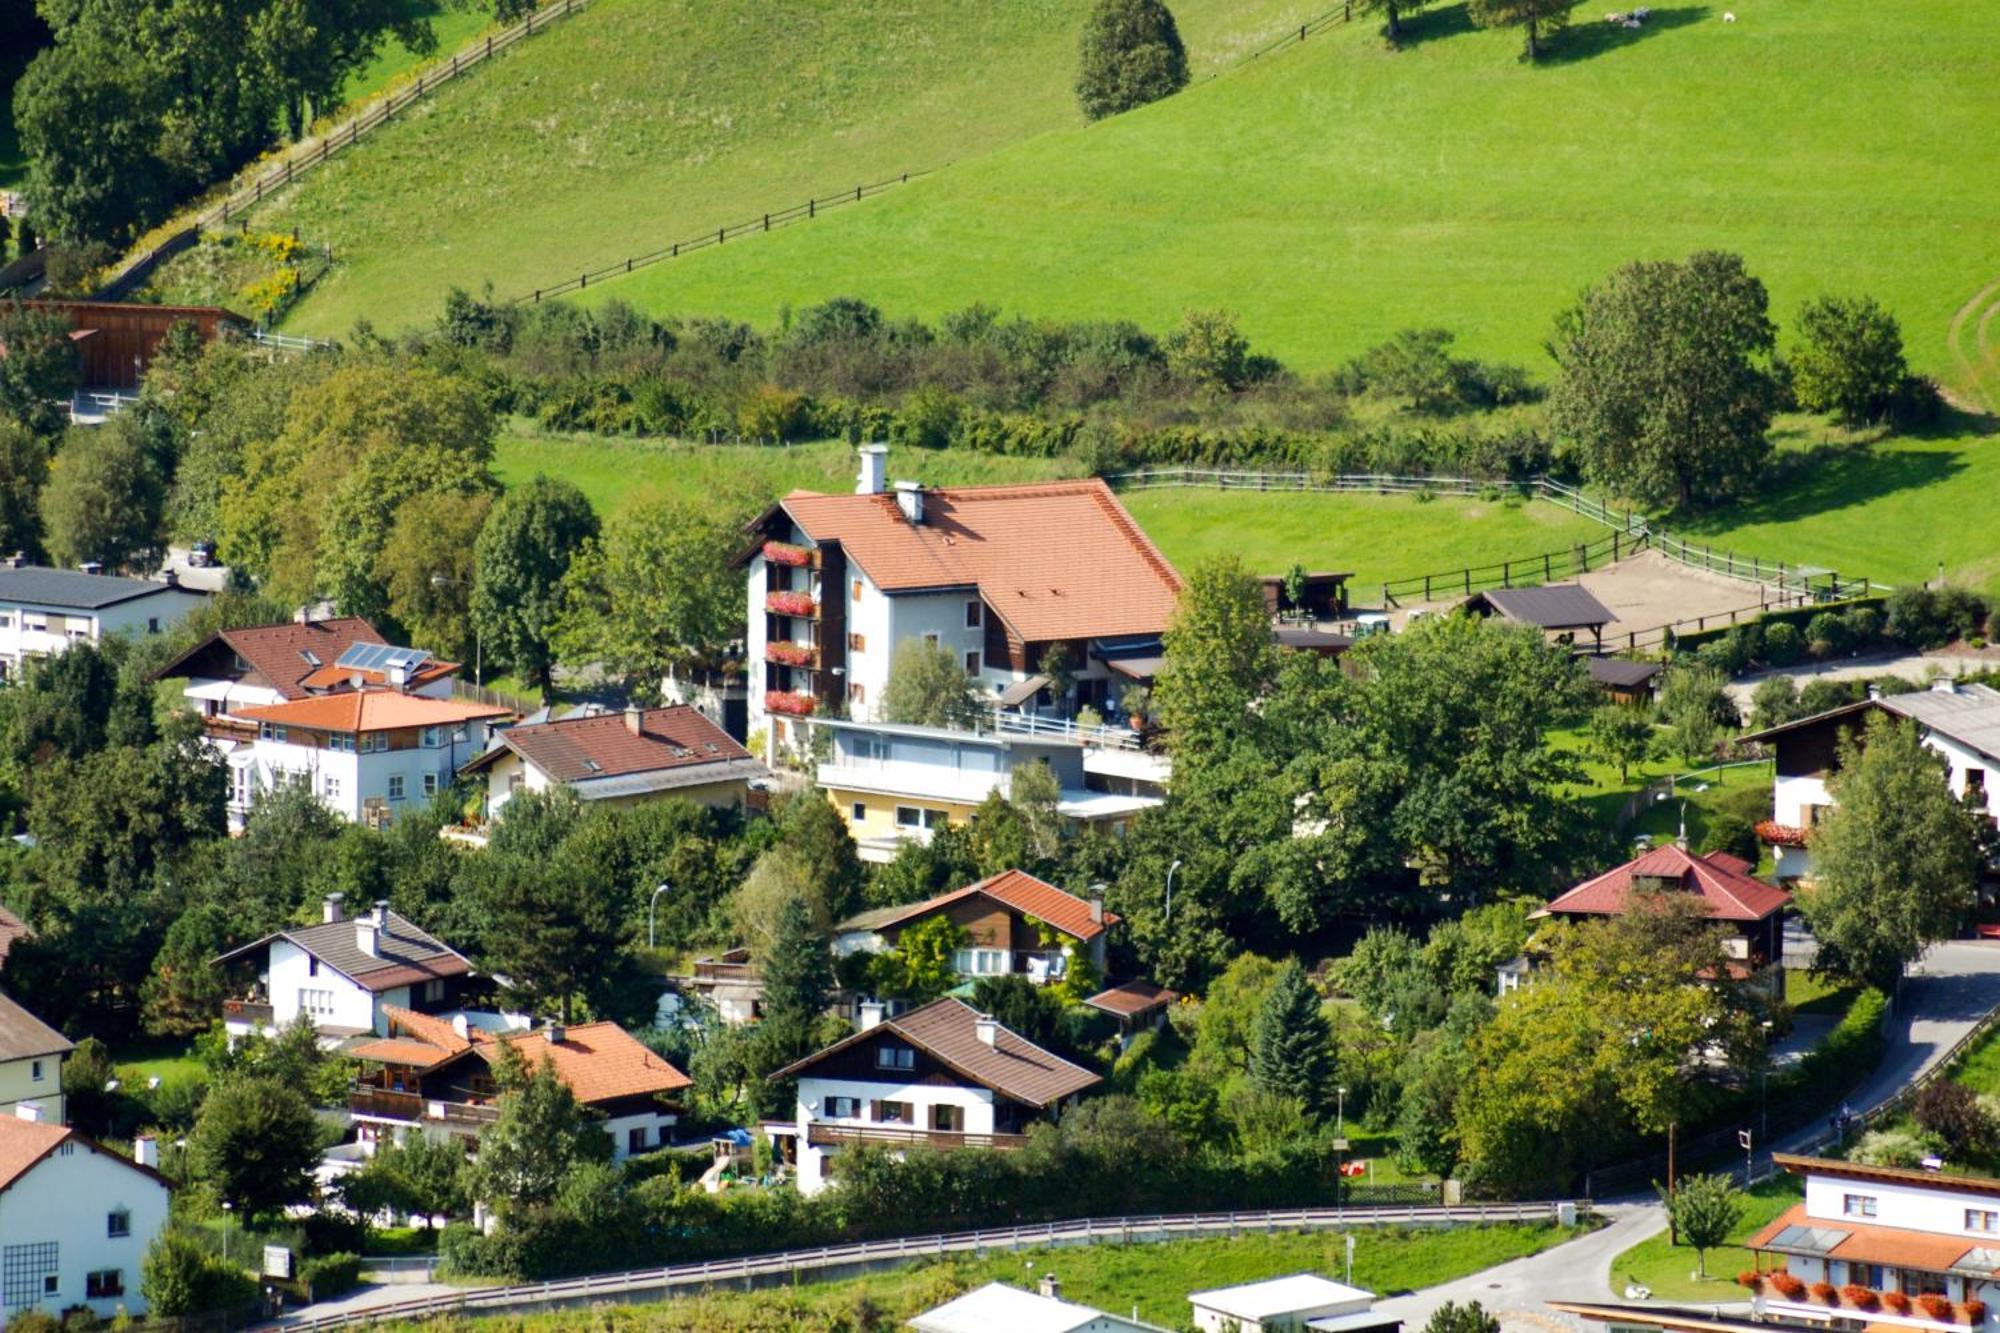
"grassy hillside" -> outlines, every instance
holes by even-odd
[[[1927,7],[1862,0],[1740,0],[1726,25],[1719,5],[1665,4],[1639,32],[1582,21],[1543,67],[1517,63],[1518,35],[1471,30],[1462,4],[1445,4],[1413,20],[1411,45],[1395,52],[1359,24],[1122,118],[1044,135],[806,227],[651,268],[600,289],[654,308],[774,319],[782,307],[854,292],[899,312],[938,313],[977,299],[1027,313],[1129,317],[1164,327],[1189,306],[1230,306],[1258,346],[1302,366],[1326,366],[1406,324],[1454,326],[1468,350],[1538,364],[1553,313],[1582,285],[1627,259],[1719,247],[1740,250],[1769,285],[1781,320],[1821,290],[1869,290],[1901,316],[1915,363],[1946,378],[1967,379],[1946,348],[1953,313],[2000,274],[2000,134],[1994,133],[1990,53],[2000,45],[2000,6]]]
[[[345,262],[289,319],[288,328],[343,333],[358,316],[390,329],[430,318],[450,284],[510,293],[707,228],[864,181],[976,156],[1043,131],[1081,123],[1070,88],[1084,0],[595,0],[589,9],[433,99],[404,121],[305,181],[260,220],[333,245]],[[1323,7],[1325,0],[1182,0],[1176,8],[1198,72],[1210,71]]]

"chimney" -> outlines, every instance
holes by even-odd
[[[1867,688],[1867,692],[1869,700],[1879,700],[1882,696],[1880,685],[1870,684]]]
[[[1958,694],[1958,685],[1956,679],[1951,677],[1942,677],[1932,682],[1931,691],[1946,694]]]
[[[1047,1273],[1040,1278],[1037,1285],[1037,1292],[1041,1297],[1051,1300],[1062,1300],[1062,1286],[1058,1277],[1052,1273]]]
[[[465,1014],[461,1012],[453,1015],[450,1021],[451,1028],[455,1036],[462,1040],[470,1041],[470,1024]]]
[[[897,481],[895,485],[896,501],[905,519],[913,525],[920,524],[924,521],[924,492],[920,482],[912,481]]]
[[[44,1109],[40,1103],[35,1101],[22,1101],[15,1104],[15,1116],[20,1120],[31,1123],[42,1123],[45,1117]]]
[[[103,571],[102,563],[94,560],[82,562],[78,567],[80,571],[88,575],[101,575]]]
[[[170,567],[164,571],[163,580],[165,586],[169,588],[177,588],[181,585],[179,571]]]
[[[6,567],[10,569],[19,569],[24,567],[26,563],[26,557],[24,552],[18,551],[6,558]]]
[[[633,736],[639,736],[643,733],[644,712],[635,704],[628,704],[623,711],[625,727]]]
[[[384,931],[388,929],[390,904],[386,898],[375,901],[373,915],[377,928]]]
[[[868,1031],[880,1025],[884,1016],[884,1005],[878,1000],[864,1000],[859,1007],[859,1031]]]
[[[566,1027],[559,1023],[552,1023],[546,1030],[547,1041],[551,1046],[560,1045],[565,1041],[567,1036]]]
[[[140,1135],[134,1139],[134,1161],[141,1166],[157,1169],[159,1164],[158,1140],[153,1135]]]
[[[978,1015],[975,1021],[975,1033],[982,1043],[990,1047],[996,1047],[999,1024],[991,1015]]]
[[[371,957],[379,957],[379,931],[376,921],[371,916],[355,918],[357,948],[363,953]]]
[[[1097,925],[1102,925],[1104,921],[1104,906],[1102,893],[1094,888],[1090,893],[1088,900],[1090,920]]]
[[[860,466],[855,491],[857,495],[880,495],[886,488],[886,461],[888,450],[886,445],[873,444],[860,447]]]
[[[399,661],[391,664],[387,672],[387,679],[389,684],[398,691],[406,691],[409,683],[409,669],[407,664]]]
[[[334,892],[327,895],[323,901],[323,923],[335,923],[344,919],[344,894],[340,892]]]

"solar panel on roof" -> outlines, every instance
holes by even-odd
[[[347,669],[380,672],[387,672],[397,667],[412,671],[432,658],[427,650],[395,645],[355,643],[342,654],[335,665]]]
[[[1849,1232],[1829,1228],[1817,1228],[1793,1224],[1783,1229],[1767,1244],[1766,1249],[1803,1255],[1826,1255],[1849,1237]]]

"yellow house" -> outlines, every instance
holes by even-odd
[[[58,1125],[64,1123],[66,1110],[62,1093],[61,1072],[63,1061],[73,1049],[73,1043],[7,996],[0,993],[0,1116],[25,1118]]]

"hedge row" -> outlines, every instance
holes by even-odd
[[[1754,620],[1735,625],[1724,625],[1712,629],[1674,634],[1671,639],[1672,649],[1678,652],[1696,652],[1705,645],[1725,640],[1732,634],[1753,626],[1761,630],[1773,624],[1788,624],[1803,632],[1813,619],[1822,614],[1845,615],[1849,610],[1866,607],[1880,613],[1887,602],[1887,594],[1869,594],[1863,596],[1762,612]]]

